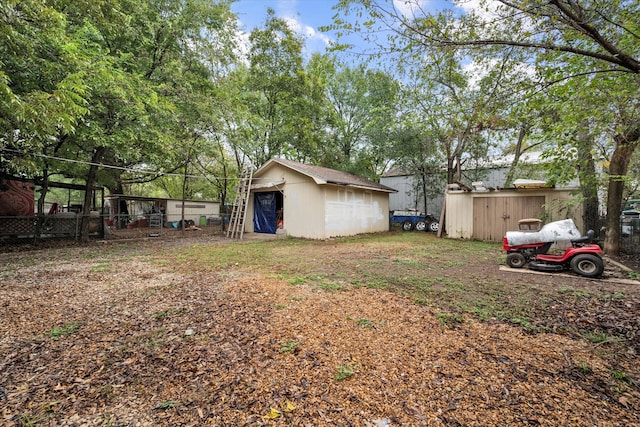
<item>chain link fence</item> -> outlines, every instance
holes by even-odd
[[[627,255],[640,255],[640,218],[622,218],[621,225],[620,251]]]

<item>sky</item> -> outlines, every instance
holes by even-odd
[[[333,16],[339,12],[334,9],[339,0],[236,0],[231,6],[232,11],[236,13],[239,20],[240,28],[245,34],[244,38],[248,38],[248,34],[257,27],[263,27],[265,22],[267,9],[272,8],[275,12],[277,17],[284,19],[297,34],[304,36],[306,41],[304,54],[308,59],[312,53],[324,53],[326,49],[331,43],[336,41],[334,34],[320,32],[319,27],[333,24]],[[451,6],[451,0],[388,0],[387,7],[392,5],[398,12],[407,16],[422,15],[426,12]],[[352,53],[371,52],[371,46],[366,46],[361,38],[356,35],[339,41],[353,44]],[[465,8],[475,6],[479,0],[465,0],[462,4],[466,5]],[[342,57],[350,56],[349,52],[343,52]],[[349,20],[342,13],[341,18]]]
[[[254,28],[263,26],[266,18],[266,12],[269,7],[273,9],[278,17],[286,20],[295,32],[304,36],[306,40],[306,49],[310,52],[323,52],[332,40],[330,35],[320,32],[318,27],[332,23],[332,18],[337,12],[331,8],[336,4],[338,0],[237,0],[232,6],[232,10],[237,14],[241,28],[248,35]]]

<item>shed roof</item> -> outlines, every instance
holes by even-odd
[[[324,167],[306,164],[289,160],[278,158],[272,158],[255,172],[254,177],[259,177],[259,175],[272,167],[278,164],[296,171],[313,179],[315,183],[319,185],[326,184],[338,185],[348,187],[354,187],[390,193],[397,192],[397,190],[353,174]]]

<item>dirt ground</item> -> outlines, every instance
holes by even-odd
[[[369,268],[394,269],[401,279],[411,254],[384,247],[384,243],[330,241],[291,247],[279,240],[256,248],[263,256],[296,257],[313,266],[317,275],[329,275],[343,286],[333,289],[302,280],[288,270],[253,268],[249,258],[217,268],[177,259],[176,254],[198,244],[214,256],[225,245],[252,244],[230,242],[219,236],[203,236],[198,239],[155,240],[0,254],[0,418],[4,425],[109,426],[472,426],[542,425],[547,426],[640,426],[639,346],[640,283],[629,279],[615,264],[608,264],[605,280],[590,280],[562,274],[542,275],[510,271],[489,256],[467,257],[464,264],[434,258],[430,264],[445,296],[448,287],[478,281],[559,290],[551,300],[533,301],[530,313],[537,329],[512,321],[444,310],[436,303],[422,304],[395,289],[356,285],[366,280],[363,260],[373,260]],[[578,331],[594,331],[591,341]],[[396,257],[387,263],[391,249]]]

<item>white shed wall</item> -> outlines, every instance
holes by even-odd
[[[317,185],[310,178],[292,173],[290,179],[286,185],[284,201],[284,227],[288,236],[316,239],[325,238],[324,208],[324,198],[322,189]]]
[[[331,187],[327,186],[325,190],[326,207],[325,214],[325,223],[326,237],[349,236],[364,233],[388,231],[389,227],[389,200],[388,193],[383,193],[345,187]]]
[[[473,233],[473,198],[471,194],[466,192],[450,192],[445,195],[445,227],[447,237],[454,238],[470,238]],[[488,193],[482,193],[484,196]]]

